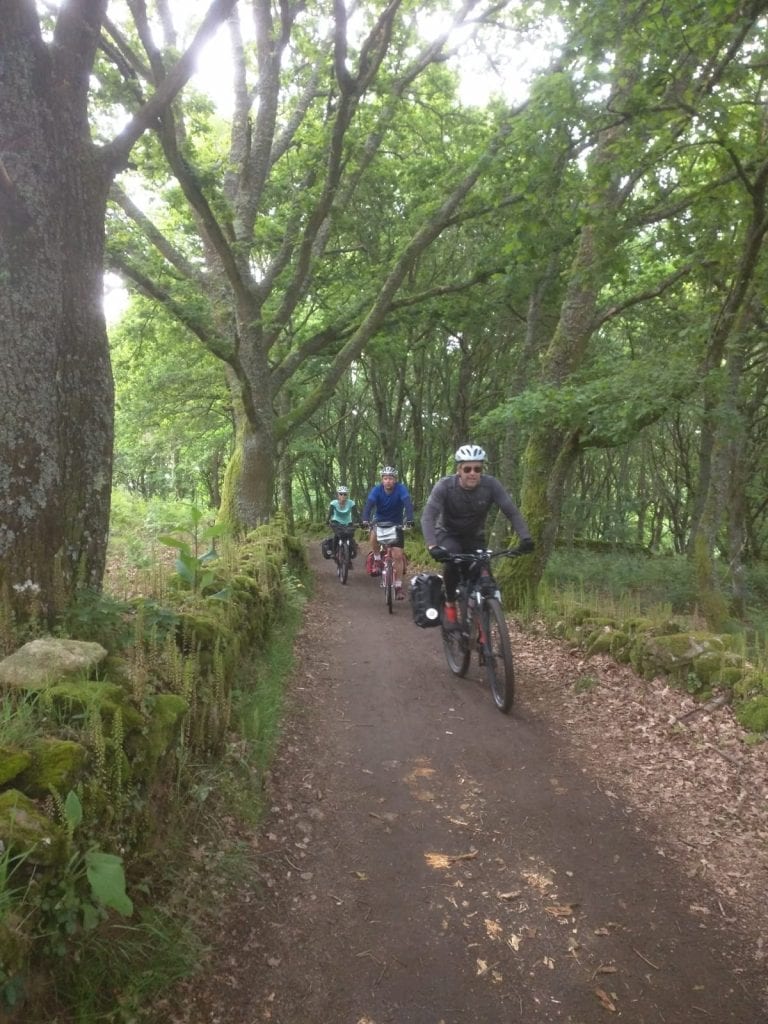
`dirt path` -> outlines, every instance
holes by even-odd
[[[438,630],[417,630],[405,602],[389,617],[379,589],[358,564],[346,587],[340,587],[329,564],[317,560],[318,583],[299,642],[300,662],[290,690],[291,712],[270,783],[271,811],[258,836],[249,837],[253,867],[232,904],[222,906],[208,970],[160,1008],[162,1019],[182,1024],[516,1024],[624,1022],[631,1024],[766,1024],[766,982],[759,960],[764,909],[745,920],[674,848],[654,818],[606,787],[595,760],[579,750],[577,714],[566,728],[552,677],[545,684],[520,661],[517,704],[510,718],[499,714],[479,679],[455,680],[445,666]]]

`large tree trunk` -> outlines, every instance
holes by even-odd
[[[0,419],[0,566],[2,586],[19,616],[40,610],[48,620],[71,600],[76,585],[100,586],[104,567],[109,517],[113,428],[113,389],[104,317],[101,303],[103,242],[107,176],[90,143],[84,106],[81,114],[71,100],[72,82],[57,79],[56,67],[25,29],[25,14],[16,7],[2,16],[6,19],[0,75],[0,152],[4,160],[0,193],[0,352],[4,390]]]
[[[3,0],[0,16],[0,364],[5,390],[0,418],[0,590],[19,618],[42,614],[49,620],[71,601],[78,585],[100,586],[105,562],[111,486],[113,426],[113,389],[102,301],[104,226],[108,186],[135,142],[182,88],[193,69],[195,54],[236,1],[213,0],[190,48],[163,77],[150,97],[109,145],[97,150],[90,137],[89,79],[105,19],[107,0],[62,0],[46,18],[54,21],[49,43],[44,38],[37,6],[29,0]]]

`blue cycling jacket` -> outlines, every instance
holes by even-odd
[[[374,517],[377,521],[392,522],[399,526],[414,519],[413,504],[408,490],[404,484],[398,482],[391,494],[387,494],[382,484],[377,484],[371,489],[365,504],[362,517],[364,521],[370,521]]]

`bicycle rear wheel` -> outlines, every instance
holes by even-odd
[[[441,628],[444,653],[450,670],[459,677],[464,677],[468,671],[471,653],[467,633],[465,626],[463,609],[460,602],[457,607],[461,629],[451,631]]]
[[[481,618],[483,623],[485,638],[484,652],[485,656],[485,674],[490,686],[494,702],[498,709],[505,713],[510,712],[514,699],[514,670],[511,645],[506,620],[500,602],[495,598],[486,598]]]

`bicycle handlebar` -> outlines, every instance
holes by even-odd
[[[531,552],[522,551],[518,548],[509,548],[504,550],[494,551],[488,549],[462,553],[451,554],[445,561],[451,561],[458,564],[469,563],[476,561],[490,561],[495,558],[504,557],[520,557]]]

